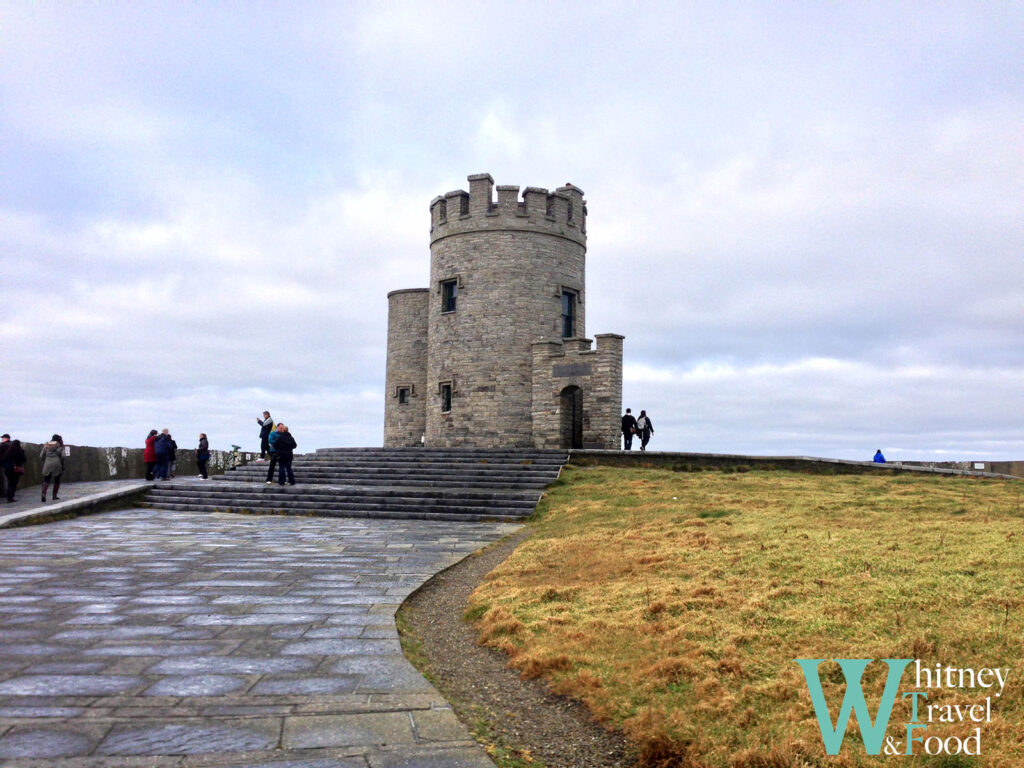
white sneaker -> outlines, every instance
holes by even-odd
[[[268,485],[273,485],[272,481],[266,481],[265,484]]]

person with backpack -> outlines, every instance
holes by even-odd
[[[641,451],[645,451],[648,443],[651,437],[654,433],[653,425],[645,410],[641,410],[640,416],[637,420],[637,429],[641,439]]]

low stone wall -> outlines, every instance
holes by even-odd
[[[65,446],[71,451],[66,460],[61,482],[71,482],[137,479],[145,479],[144,449],[140,448],[73,446]],[[224,451],[212,451],[208,467],[209,474],[221,474],[232,466],[245,464],[254,459],[255,453],[235,453]],[[25,474],[18,487],[26,487],[40,484],[42,462],[40,458],[41,444],[24,443],[24,448],[28,457]],[[177,475],[198,475],[195,448],[179,448],[177,452]]]
[[[876,463],[872,461],[862,462],[812,457],[770,457],[739,455],[638,451],[571,450],[569,463],[582,466],[591,465],[657,468],[678,471],[697,471],[712,470],[740,472],[755,470],[783,470],[823,474],[862,474],[871,472],[920,473],[982,477],[1008,477],[1014,474],[1003,470],[1012,468],[1021,462],[998,462],[986,463],[986,469],[974,469],[973,462],[949,463],[939,466],[916,462],[896,462]]]

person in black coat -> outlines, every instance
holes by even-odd
[[[632,414],[630,408],[627,408],[621,420],[621,430],[623,435],[624,445],[624,450],[628,451],[631,450],[633,437],[636,432],[637,426],[636,418]]]
[[[8,503],[13,503],[17,486],[24,473],[27,456],[20,441],[16,439],[4,444],[9,446],[3,457],[2,466],[6,484],[5,498]]]
[[[641,451],[645,451],[648,443],[651,437],[654,433],[653,425],[645,410],[641,410],[640,416],[637,420],[637,426],[638,432],[641,438]]]
[[[208,479],[208,470],[207,465],[210,458],[210,453],[208,439],[206,433],[200,433],[196,454],[197,464],[199,471],[199,477],[205,480]]]
[[[282,486],[285,484],[285,478],[287,473],[288,484],[295,485],[295,480],[292,468],[293,452],[297,447],[297,443],[286,425],[279,425],[279,433],[274,445],[278,462],[278,484]]]
[[[267,454],[270,453],[269,438],[271,434],[276,428],[275,423],[271,417],[269,411],[263,411],[263,419],[257,418],[257,422],[260,426],[260,432],[259,434],[261,442],[260,453],[260,461],[265,460]]]

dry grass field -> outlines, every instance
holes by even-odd
[[[533,524],[535,533],[474,592],[466,616],[477,625],[482,642],[505,651],[523,675],[547,678],[555,690],[584,701],[601,721],[621,727],[638,748],[643,766],[750,768],[882,765],[1007,768],[1024,765],[1024,524],[1020,482],[947,477],[876,474],[831,476],[768,471],[683,473],[666,470],[569,467],[542,502]],[[980,726],[981,756],[925,755],[919,741],[912,756],[867,755],[853,716],[840,754],[828,757],[798,658],[920,659],[923,665],[1010,669],[1003,695],[995,698],[991,689],[932,689],[925,705],[974,704],[992,695],[991,722],[933,723],[917,736],[967,736]],[[829,660],[819,668],[833,723],[846,687],[838,665]],[[873,718],[883,689],[885,665],[870,664],[862,686]],[[886,735],[905,745],[911,700],[897,699]],[[905,674],[900,692],[914,689],[912,666]]]

